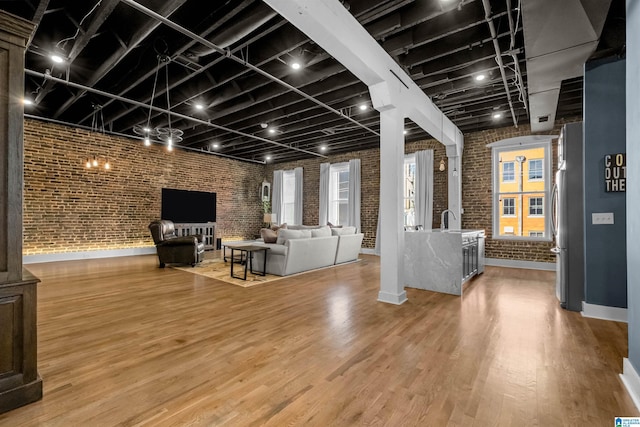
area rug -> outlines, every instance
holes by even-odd
[[[188,266],[172,266],[172,268],[191,273],[201,275],[235,285],[243,287],[250,287],[281,279],[287,276],[279,276],[268,274],[264,276],[253,274],[247,269],[247,280],[232,278],[230,274],[230,261],[226,262],[219,258],[215,259],[205,259],[194,267]],[[234,275],[239,276],[244,276],[244,265],[234,264]]]
[[[188,266],[170,266],[173,268],[183,271],[204,276],[245,288],[275,281],[315,271],[334,268],[362,261],[362,259],[358,259],[353,261],[344,263],[301,272],[286,276],[280,276],[268,274],[263,276],[252,274],[248,269],[247,274],[247,281],[230,277],[230,261],[225,262],[220,258],[213,259],[205,259],[194,267]],[[244,274],[244,265],[234,264],[234,274],[239,276]]]

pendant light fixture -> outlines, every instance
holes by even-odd
[[[104,119],[102,110],[102,106],[98,104],[92,104],[93,111],[92,115],[91,132],[96,133],[100,133],[104,138],[105,132]],[[91,157],[89,157],[84,161],[84,165],[86,169],[99,169],[102,158],[95,154]],[[108,158],[104,157],[104,161],[102,167],[106,170],[111,170],[111,164]]]
[[[150,146],[153,138],[165,143],[168,151],[172,151],[174,144],[181,142],[183,139],[183,131],[172,127],[171,118],[171,108],[169,88],[169,74],[168,65],[171,61],[170,57],[165,54],[158,54],[158,65],[156,69],[150,103],[148,114],[147,121],[144,125],[135,125],[133,128],[134,133],[144,136],[144,146]],[[151,127],[151,117],[153,109],[153,104],[156,93],[159,73],[162,68],[164,68],[166,89],[165,89],[167,108],[167,127]]]

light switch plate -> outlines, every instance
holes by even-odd
[[[610,224],[614,224],[614,214],[613,212],[610,212],[606,213],[592,213],[592,224],[595,225]]]

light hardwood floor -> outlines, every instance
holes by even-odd
[[[392,426],[612,426],[614,416],[639,416],[618,376],[627,353],[626,324],[584,318],[561,309],[554,297],[554,272],[491,268],[474,280],[463,298],[407,288],[409,301],[399,307],[378,302],[379,258],[365,255],[362,262],[313,272],[250,288],[242,288],[170,268],[158,269],[156,256],[146,256],[38,264],[27,268],[42,279],[38,297],[39,370],[44,380],[44,400],[0,416],[0,426],[222,425],[237,426],[338,426],[361,425]]]

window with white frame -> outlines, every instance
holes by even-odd
[[[415,172],[416,170],[415,155],[405,155],[404,169],[403,202],[404,224],[406,226],[415,226]]]
[[[329,208],[328,221],[335,225],[343,225],[348,223],[348,207],[349,185],[349,167],[348,163],[341,163],[339,164],[331,164],[330,169],[329,198]]]
[[[497,231],[494,235],[493,239],[520,239],[551,240],[550,221],[547,214],[550,210],[551,174],[551,136],[528,136],[508,139],[489,144],[492,149],[493,189],[493,229]]]
[[[283,182],[282,205],[283,208],[282,213],[282,218],[278,220],[282,223],[294,224],[295,188],[295,174],[293,170],[288,170],[283,172]]]
[[[505,182],[514,182],[515,180],[515,165],[513,161],[509,162],[503,162],[502,165],[502,181]]]
[[[529,215],[532,216],[539,216],[543,215],[544,210],[543,207],[543,197],[530,197],[529,200]]]
[[[529,160],[529,164],[528,179],[531,180],[543,180],[543,159],[532,159],[534,160]]]
[[[503,211],[502,215],[505,216],[515,216],[515,198],[504,198],[503,201]]]

